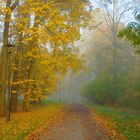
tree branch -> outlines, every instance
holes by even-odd
[[[19,0],[16,0],[14,4],[10,7],[11,11],[13,11],[15,9],[19,2]]]

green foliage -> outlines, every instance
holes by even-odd
[[[124,37],[124,38],[132,43],[132,46],[133,44],[136,49],[136,52],[139,53],[140,53],[140,46],[139,48],[140,42],[140,12],[138,9],[135,14],[135,17],[136,21],[134,22],[130,22],[126,28],[122,30],[119,34],[119,37]]]
[[[139,100],[140,102],[140,97],[134,97],[132,96],[128,97],[130,96],[126,97],[125,96],[121,98],[120,98],[118,102],[119,105],[126,107],[134,108],[139,109],[140,107]]]
[[[140,138],[140,132],[139,134],[140,127],[140,112],[137,110],[131,110],[131,112],[129,108],[129,112],[127,109],[123,108],[117,109],[110,107],[105,106],[101,106],[93,105],[95,106],[91,106],[96,110],[97,114],[101,115],[107,118],[110,118],[108,119],[116,124],[116,131],[117,131],[122,134],[127,138],[129,139],[127,140],[139,140]]]
[[[118,98],[123,94],[126,92],[126,86],[124,81],[125,79],[120,77],[119,82],[117,86],[117,93],[119,94],[114,94],[113,89],[113,84],[112,77],[110,76],[105,76],[103,77],[98,77],[96,78],[92,81],[87,84],[84,88],[84,96],[85,96],[91,101],[98,102],[96,103],[103,104],[107,104],[112,105],[117,102]]]
[[[109,105],[114,106],[114,105],[127,107],[134,108],[140,108],[140,103],[139,105],[140,98],[139,94],[140,90],[139,83],[140,85],[140,81],[139,78],[135,80],[133,87],[131,82],[130,84],[129,81],[128,83],[129,77],[120,75],[117,79],[118,83],[117,85],[116,83],[117,90],[116,94],[114,94],[113,89],[113,84],[112,77],[110,76],[105,76],[105,75],[101,77],[96,77],[95,79],[91,81],[87,84],[85,86],[83,90],[83,96],[87,98],[89,101],[97,103],[103,105]],[[132,87],[130,87],[131,85]],[[130,91],[131,90],[133,91]]]
[[[138,91],[140,91],[140,78],[137,78],[137,80],[135,80],[135,83],[134,88]]]

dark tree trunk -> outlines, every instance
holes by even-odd
[[[5,16],[4,28],[3,39],[3,45],[1,55],[0,73],[1,74],[0,76],[0,80],[2,84],[1,88],[0,101],[0,114],[1,116],[5,116],[6,112],[5,113],[6,107],[5,99],[6,95],[6,88],[7,84],[6,86],[7,75],[6,77],[7,71],[7,56],[8,54],[6,45],[8,44],[9,32],[9,28],[10,24],[11,14],[7,13]],[[11,0],[7,0],[6,7],[9,8],[10,8],[11,2]]]
[[[11,95],[11,112],[17,112],[17,108],[18,100],[18,94],[16,93],[12,94]]]
[[[6,13],[5,18],[4,26],[3,39],[3,45],[1,55],[0,71],[0,81],[1,85],[0,98],[0,116],[5,116],[6,114],[6,97],[7,83],[6,85],[7,81],[6,83],[7,79],[7,67],[8,69],[7,65],[8,51],[6,46],[8,43],[9,33],[10,23],[11,17],[11,13]],[[11,9],[11,12],[15,9],[17,5],[19,0],[16,0],[14,4],[12,6],[11,4],[11,0],[7,0],[6,3],[6,7]]]

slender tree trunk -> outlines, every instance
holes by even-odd
[[[117,63],[117,50],[116,46],[117,48],[116,41],[116,35],[117,34],[113,33],[113,91],[116,96],[117,92],[116,94],[117,90],[117,73],[116,69],[117,65],[116,67]]]
[[[115,16],[116,2],[117,1],[113,0],[113,12],[112,27],[112,34],[113,40],[112,38],[113,52],[113,87],[114,97],[113,95],[112,103],[115,104],[115,100],[117,99],[115,99],[117,95],[117,84],[118,86],[117,79],[117,69],[116,71],[117,65],[117,29],[116,25]]]
[[[12,92],[11,97],[11,112],[17,112],[17,108],[18,100],[18,94],[16,93],[13,94]]]
[[[24,95],[23,110],[25,111],[29,111],[30,101],[30,93]],[[36,59],[34,59],[30,62],[29,63],[29,68],[28,73],[26,78],[29,79],[33,78],[32,73],[33,68],[35,63],[36,63]],[[35,21],[37,21],[39,17],[35,15],[34,24],[34,28],[38,28],[39,27],[39,23],[37,22]],[[34,40],[33,44],[32,42],[32,47],[38,47],[38,41],[37,36]],[[29,84],[27,84],[26,89],[26,93],[28,91],[30,87],[29,88]]]
[[[27,94],[25,93],[24,97],[23,106],[23,111],[28,112],[29,111],[30,103],[30,93]],[[34,62],[32,60],[29,65],[29,67],[28,74],[26,78],[29,79],[31,78],[31,74],[33,67]],[[27,83],[25,92],[28,92],[28,91],[30,88],[28,83]]]
[[[29,94],[25,94],[24,96],[23,107],[23,111],[28,112],[29,112],[30,104],[30,100],[29,102],[30,96]]]
[[[17,111],[18,97],[18,93],[12,93],[11,96],[11,112],[16,112]],[[19,77],[19,71],[15,70],[13,73],[13,82],[17,81]],[[15,58],[14,62],[15,60],[15,63],[14,63],[18,69],[19,67],[20,59]],[[17,86],[13,86],[12,89],[12,91],[14,91],[18,92],[19,87]],[[17,49],[17,53],[21,53],[19,47]],[[15,54],[17,58],[17,56],[19,54]]]
[[[7,56],[8,56],[7,61],[8,59],[7,72],[7,77],[8,81],[7,84],[8,82],[7,87],[7,94],[6,97],[7,95],[7,99],[6,102],[7,100],[6,107],[6,120],[9,122],[11,119],[11,87],[10,82],[11,78],[10,65],[10,53],[8,53]]]

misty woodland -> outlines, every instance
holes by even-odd
[[[48,0],[0,0],[0,140],[140,140],[140,0]]]

